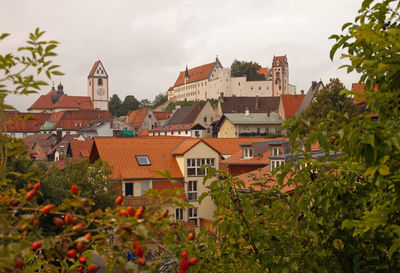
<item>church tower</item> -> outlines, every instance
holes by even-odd
[[[272,71],[272,96],[279,96],[283,94],[288,94],[289,92],[289,72],[287,59],[286,55],[284,56],[274,56],[271,69]]]
[[[97,60],[94,64],[88,76],[88,95],[91,99],[93,103],[94,109],[105,110],[109,110],[109,90],[108,75],[105,70],[100,60]]]

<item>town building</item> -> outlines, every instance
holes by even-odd
[[[110,98],[109,89],[109,82],[108,75],[103,65],[99,59],[94,64],[88,75],[88,95],[93,103],[94,109],[105,110],[109,111],[109,96]]]
[[[211,124],[218,119],[217,111],[213,107],[210,102],[202,102],[191,106],[179,108],[175,111],[169,120],[162,126],[149,130],[149,136],[182,136],[198,138],[207,137],[212,137],[212,128]]]
[[[49,113],[32,113],[12,111],[6,111],[5,114],[6,121],[4,125],[3,123],[2,129],[4,133],[10,136],[18,138],[24,138],[31,135],[35,135],[40,134],[40,127],[50,118],[51,114]]]
[[[281,130],[281,126],[284,121],[277,112],[259,113],[250,113],[248,110],[244,113],[240,113],[224,114],[219,121],[219,125],[218,138],[251,137],[267,137],[273,135],[275,136],[285,134]]]
[[[42,113],[52,113],[61,111],[72,110],[94,110],[92,101],[90,97],[78,96],[70,96],[64,93],[64,86],[60,83],[57,87],[57,91],[53,86],[51,90],[45,95],[41,95],[28,109],[29,112]]]
[[[267,75],[266,80],[258,81],[249,81],[245,77],[231,77],[231,68],[224,68],[217,57],[214,62],[189,69],[186,67],[186,71],[181,71],[173,86],[168,89],[168,99],[175,97],[177,101],[188,100],[198,100],[217,99],[222,95],[226,97],[230,97],[234,96],[241,97],[248,96],[253,97],[258,96],[262,97],[269,96],[279,96],[282,94],[296,94],[296,87],[289,83],[289,68],[286,56],[274,56],[271,68],[261,68],[258,73]]]
[[[153,129],[159,126],[160,125],[156,116],[153,112],[149,107],[145,107],[145,108],[134,110],[129,112],[126,117],[125,116],[124,122],[132,127],[136,134],[137,135],[143,130],[148,130]]]
[[[71,110],[67,111],[62,111],[53,113],[49,119],[42,125],[40,129],[42,133],[54,133],[58,131],[62,131],[62,136],[70,134],[77,134],[79,129],[93,122],[98,121],[103,121],[113,119],[113,116],[106,110]]]

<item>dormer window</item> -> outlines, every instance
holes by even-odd
[[[254,156],[254,152],[252,147],[244,147],[243,150],[243,158],[253,158]]]
[[[275,156],[279,155],[283,155],[283,148],[281,147],[274,147],[272,150],[272,155]]]
[[[136,159],[139,166],[147,166],[151,165],[150,161],[147,155],[136,155]]]

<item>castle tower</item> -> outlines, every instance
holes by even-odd
[[[94,109],[109,110],[109,90],[108,75],[105,70],[100,60],[97,60],[94,64],[88,76],[88,95],[91,99],[93,103]]]
[[[289,72],[287,59],[286,55],[284,56],[274,56],[272,64],[272,96],[279,96],[282,94],[288,94],[289,88]]]

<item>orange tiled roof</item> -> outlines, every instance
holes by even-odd
[[[57,121],[53,128],[61,128],[65,130],[75,130],[87,125],[92,122],[100,120],[110,120],[114,118],[109,111],[105,110],[67,110],[53,113],[49,119],[49,121]]]
[[[188,70],[189,78],[187,79],[187,83],[191,83],[199,81],[208,79],[213,69],[217,62],[213,62],[211,63],[195,67]],[[181,71],[173,87],[179,86],[185,84],[185,77],[186,71]],[[220,64],[218,60],[219,66]]]
[[[92,110],[94,109],[93,104],[90,97],[78,96],[69,96],[63,93],[56,103],[53,104],[52,99],[53,95],[48,94],[46,95],[41,95],[27,110],[43,110],[66,109],[73,109]]]
[[[241,143],[247,143],[265,141],[270,140],[272,139],[260,138],[203,138],[203,141],[221,154],[231,154],[231,155],[237,152],[242,150]]]
[[[228,158],[219,163],[221,164],[230,165],[268,165],[269,163],[269,157],[271,154],[271,149],[268,149],[262,153],[251,158],[250,159],[242,157],[242,150],[239,151],[233,154]]]
[[[98,61],[95,62],[90,72],[89,73],[88,78],[93,76],[99,63],[101,63],[99,59]]]
[[[283,94],[282,93],[281,98],[282,102],[285,113],[286,119],[288,119],[294,116],[298,109],[305,96],[304,94],[295,95]]]
[[[245,189],[249,189],[252,188],[255,190],[261,190],[262,187],[253,183],[258,182],[264,181],[265,188],[266,187],[273,187],[277,186],[276,174],[272,175],[269,171],[269,166],[265,167],[248,173],[245,173],[235,177],[241,180],[245,183]],[[285,186],[281,191],[287,193],[292,191],[296,188],[293,184],[289,186]],[[289,177],[289,173],[284,179],[284,184],[288,183]]]
[[[164,120],[168,119],[171,115],[171,113],[166,111],[160,112],[162,111],[156,112],[153,111],[153,113],[157,120]]]
[[[125,123],[136,126],[140,126],[145,118],[147,113],[147,112],[151,109],[147,107],[145,108],[139,109],[129,112],[127,116],[124,120]]]
[[[201,139],[187,139],[180,143],[179,145],[173,152],[174,155],[180,155],[185,153],[200,142],[201,142]]]
[[[259,74],[262,74],[267,78],[269,71],[269,69],[267,68],[261,68],[257,70],[258,75]]]
[[[141,137],[148,136],[149,136],[149,130],[148,129],[145,129],[141,130],[139,134],[137,135]]]
[[[72,154],[74,158],[89,157],[89,154],[93,144],[93,140],[72,140],[70,143],[71,148],[72,150]]]
[[[154,172],[156,170],[165,170],[170,172],[172,178],[184,178],[172,153],[172,152],[178,144],[182,142],[183,138],[141,138],[95,138],[90,157],[92,162],[99,158],[108,162],[113,168],[113,172],[110,178],[117,179],[163,179],[164,177]],[[151,165],[147,166],[139,166],[135,156],[138,155],[147,155],[150,161]]]
[[[8,132],[39,132],[41,127],[47,119],[48,120],[51,114],[47,113],[28,113],[18,112],[6,112],[6,123]]]

